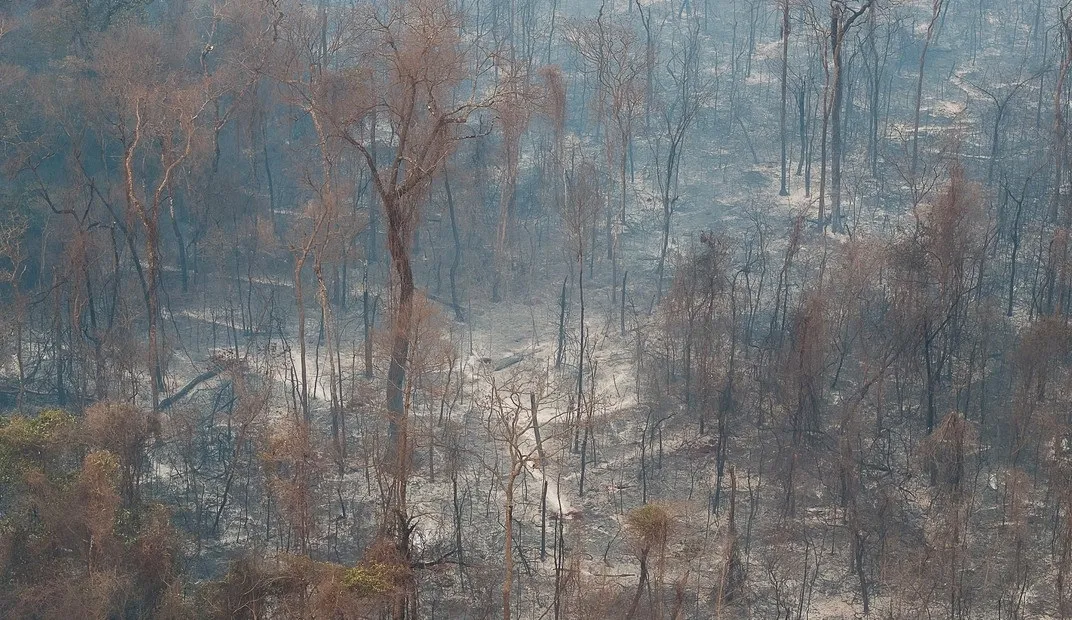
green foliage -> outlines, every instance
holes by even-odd
[[[361,598],[385,595],[396,589],[404,577],[404,569],[401,565],[375,561],[365,561],[347,570],[344,575],[343,582],[346,588]]]
[[[62,433],[73,430],[76,425],[75,418],[63,410],[55,409],[41,411],[36,417],[13,416],[0,429],[0,440],[38,445],[47,443],[61,436]]]
[[[13,416],[0,425],[0,483],[11,483],[19,481],[29,467],[44,467],[75,446],[75,439],[78,422],[73,416],[61,410],[44,410],[35,417]]]
[[[9,587],[0,593],[0,617],[149,617],[193,617],[184,606],[178,563],[178,541],[170,524],[170,513],[163,507],[152,505],[122,506],[119,490],[125,470],[123,456],[106,449],[87,450],[86,428],[82,421],[60,410],[47,410],[34,417],[15,415],[0,422],[0,482],[4,504],[0,509],[5,518],[0,521],[0,581]]]
[[[87,455],[85,463],[86,468],[92,467],[98,470],[114,484],[117,480],[117,476],[119,465],[119,458],[113,453],[106,450],[94,450]]]

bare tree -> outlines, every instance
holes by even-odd
[[[387,382],[388,452],[386,459],[394,479],[387,500],[388,521],[383,524],[384,534],[394,539],[400,553],[408,558],[411,526],[405,505],[409,468],[408,410],[404,399],[410,358],[416,287],[411,259],[413,237],[429,187],[459,140],[475,136],[466,127],[471,116],[482,110],[490,110],[507,95],[512,87],[495,82],[485,83],[493,66],[493,56],[461,38],[461,17],[451,6],[439,0],[416,0],[391,7],[385,14],[368,14],[369,59],[384,72],[363,106],[334,110],[331,119],[336,135],[358,151],[371,172],[373,186],[387,218],[387,240],[397,293],[390,330],[390,358]],[[374,118],[391,127],[393,153],[386,162],[373,155],[374,144],[368,123]],[[464,91],[467,78],[470,92]],[[468,73],[475,65],[477,74]]]
[[[926,28],[924,43],[920,55],[917,79],[912,138],[912,153],[911,174],[915,176],[918,165],[918,143],[923,85],[927,54],[933,39],[939,21],[945,9],[945,0],[932,0],[931,16]]]
[[[657,285],[656,302],[662,297],[664,271],[670,242],[671,220],[679,195],[679,179],[681,163],[685,150],[685,143],[698,114],[708,97],[709,86],[699,75],[699,23],[687,21],[683,31],[677,31],[672,39],[670,55],[665,67],[670,83],[661,106],[660,131],[653,145],[657,179],[663,215],[662,226],[662,241],[657,272]]]
[[[616,218],[609,209],[607,215],[608,254],[612,264],[612,301],[616,300],[620,237],[626,224],[626,209],[628,194],[628,166],[635,124],[640,115],[645,99],[643,79],[649,57],[638,43],[636,34],[630,27],[605,14],[605,4],[603,4],[596,19],[574,24],[566,38],[584,60],[587,72],[594,74],[597,91],[594,112],[599,123],[609,120],[611,125],[604,134],[604,143],[609,167],[616,171],[619,188],[619,202]]]
[[[854,24],[872,7],[874,0],[867,0],[858,7],[851,6],[844,0],[831,0],[830,9],[830,51],[832,66],[832,82],[830,86],[831,160],[831,227],[834,232],[842,232],[844,226],[842,212],[842,185],[843,139],[842,113],[844,104],[844,44],[848,34]]]

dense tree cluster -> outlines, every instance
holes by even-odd
[[[1063,0],[575,0],[352,0],[15,0],[0,9],[0,616],[39,618],[809,618],[1066,618],[1072,616],[1072,150],[1072,6]]]

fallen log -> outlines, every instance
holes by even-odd
[[[196,377],[171,396],[161,401],[158,406],[158,410],[163,410],[168,408],[189,394],[195,388],[202,383],[210,380],[216,377],[223,372],[224,368],[220,366],[218,366],[201,374]]]

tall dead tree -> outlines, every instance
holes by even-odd
[[[657,288],[656,301],[662,298],[664,272],[669,246],[672,216],[679,197],[679,175],[686,139],[707,96],[708,85],[699,78],[699,23],[691,22],[685,26],[685,31],[675,34],[665,72],[669,78],[669,86],[661,104],[660,133],[654,142],[656,175],[663,214],[662,229],[662,241],[657,272]]]
[[[608,256],[612,263],[611,285],[612,301],[616,300],[619,261],[618,250],[626,221],[628,192],[629,158],[635,123],[639,117],[645,100],[644,76],[650,56],[639,43],[636,31],[606,14],[602,5],[597,18],[577,24],[569,31],[568,40],[584,61],[586,71],[595,75],[597,92],[594,111],[599,122],[608,122],[604,137],[608,167],[616,172],[619,189],[619,202],[616,215],[608,208],[607,218]]]
[[[497,114],[501,122],[503,171],[500,189],[499,217],[495,241],[495,254],[492,293],[492,301],[501,301],[502,295],[503,277],[507,262],[506,256],[508,231],[515,202],[521,151],[521,140],[530,119],[530,106],[523,94],[525,88],[524,75],[511,75],[503,78],[504,82],[510,84],[509,93],[499,104]]]
[[[407,394],[406,384],[412,354],[411,346],[416,288],[412,264],[412,244],[428,188],[460,140],[474,135],[465,128],[471,116],[479,110],[489,110],[504,99],[511,86],[497,82],[486,84],[494,58],[492,51],[473,59],[474,48],[467,47],[461,36],[462,15],[444,0],[413,0],[391,6],[384,15],[372,13],[366,18],[370,28],[367,60],[381,69],[383,82],[376,85],[364,108],[333,109],[333,122],[341,138],[359,152],[369,169],[375,191],[386,217],[388,246],[397,294],[390,329],[390,358],[386,388],[388,435],[385,463],[391,479],[384,506],[383,536],[393,539],[402,557],[409,557],[410,520],[407,511],[407,485],[410,467]],[[393,138],[389,157],[375,158],[368,123],[373,117],[390,127]],[[462,85],[468,81],[472,89],[467,93]]]
[[[143,234],[145,267],[136,264],[147,314],[148,358],[152,412],[155,417],[161,398],[160,393],[164,386],[160,330],[161,222],[162,211],[168,198],[172,180],[195,152],[204,122],[203,114],[212,98],[212,83],[180,76],[180,59],[175,50],[168,50],[157,34],[144,27],[132,26],[117,33],[103,45],[92,67],[101,75],[103,86],[115,96],[102,100],[103,112],[117,119],[112,128],[122,147],[120,176],[128,215]],[[134,226],[125,226],[125,235],[133,257],[139,230]],[[142,164],[147,156],[155,160],[153,166]]]
[[[915,102],[912,138],[912,150],[911,173],[914,179],[917,173],[918,163],[918,144],[921,108],[924,76],[927,54],[935,33],[936,27],[945,7],[945,0],[932,0],[932,13],[926,29],[924,41],[919,60]]]
[[[781,89],[780,122],[780,136],[781,158],[780,196],[788,196],[788,141],[787,118],[788,111],[787,107],[788,91],[788,62],[790,31],[790,7],[789,0],[781,0],[782,18],[781,34],[782,38]]]
[[[874,0],[867,0],[857,8],[851,8],[846,0],[831,0],[831,15],[830,30],[832,67],[832,98],[830,114],[831,121],[831,226],[833,231],[839,233],[843,231],[841,204],[843,148],[842,133],[842,113],[844,94],[844,83],[843,50],[846,37],[852,26],[872,7]]]
[[[1070,9],[1072,2],[1066,2],[1061,9],[1061,43],[1062,57],[1058,72],[1054,94],[1054,162],[1055,176],[1053,192],[1054,197],[1050,216],[1052,221],[1057,221],[1063,204],[1068,200],[1062,198],[1068,167],[1068,131],[1065,107],[1067,100],[1067,82],[1072,63],[1072,13]]]

